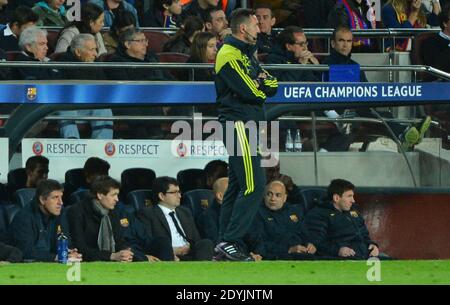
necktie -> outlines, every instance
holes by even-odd
[[[187,238],[180,226],[178,222],[175,217],[175,211],[174,213],[173,211],[169,213],[170,217],[171,217],[174,224],[178,233],[187,241],[189,240]]]

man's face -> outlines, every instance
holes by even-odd
[[[168,190],[164,193],[160,193],[160,200],[163,205],[169,208],[174,209],[180,205],[180,201],[181,195],[179,186],[174,185],[170,183]]]
[[[260,28],[259,30],[258,22],[256,16],[252,15],[249,20],[247,24],[243,24],[243,32],[245,41],[249,44],[255,45],[256,43],[256,38],[258,33],[260,33]]]
[[[31,187],[36,187],[36,186],[40,181],[49,179],[48,178],[48,174],[49,170],[48,165],[42,164],[37,164],[36,168],[35,169],[31,171],[27,171],[28,181],[28,185]]]
[[[119,189],[111,188],[107,194],[97,194],[97,198],[102,206],[106,209],[111,210],[113,210],[115,207],[118,201],[118,199]]]
[[[271,10],[267,8],[258,8],[255,13],[255,14],[257,18],[259,27],[261,32],[263,33],[270,34],[272,30],[272,28],[275,23],[275,19],[276,18],[272,17]]]
[[[450,36],[450,17],[449,20],[447,22],[443,23],[444,27],[443,31],[446,35]]]
[[[343,211],[349,211],[355,201],[354,198],[354,191],[352,190],[348,190],[343,193],[342,196],[340,196],[336,194],[333,195],[333,201],[334,205],[338,210]]]
[[[353,40],[353,35],[351,32],[347,31],[338,31],[336,34],[336,39],[331,41],[331,45],[338,53],[342,55],[347,56],[351,53]]]
[[[48,1],[49,8],[50,7],[55,10],[57,10],[64,4],[65,0],[52,0]]]
[[[295,42],[294,44],[286,44],[286,49],[294,53],[295,58],[299,59],[300,58],[301,58],[304,53],[304,52],[308,50],[308,43],[306,37],[304,33],[295,33],[293,34]]]
[[[131,41],[127,42],[128,50],[129,54],[132,54],[134,57],[142,59],[146,57],[145,56],[147,52],[148,41],[144,34],[143,33],[139,33],[135,35]]]
[[[211,14],[211,19],[212,17],[211,23],[208,23],[209,28],[210,27],[209,31],[216,35],[218,34],[225,29],[228,28],[228,22],[226,18],[225,13],[221,10],[219,10],[212,13]]]
[[[76,56],[80,61],[85,62],[94,62],[97,56],[97,46],[95,40],[86,40],[84,44],[84,47],[80,49],[76,49],[75,52]]]
[[[167,8],[170,14],[175,15],[177,15],[181,14],[182,10],[182,3],[181,5],[180,0],[173,0],[171,5]]]
[[[35,43],[28,45],[25,46],[28,52],[32,53],[34,55],[35,59],[37,59],[41,61],[46,57],[48,49],[46,36],[42,35],[39,35]]]
[[[284,205],[286,201],[287,197],[285,186],[279,183],[272,183],[267,187],[265,197],[265,204],[268,209],[275,211],[281,209]]]
[[[59,216],[60,215],[63,204],[62,198],[63,194],[63,190],[57,190],[53,191],[45,198],[42,196],[39,197],[39,199],[41,206],[43,206],[48,213],[55,216]]]

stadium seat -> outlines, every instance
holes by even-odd
[[[327,193],[326,189],[322,188],[307,188],[299,190],[302,197],[304,206],[305,213],[306,213],[311,209],[318,205],[327,195]]]
[[[148,40],[148,50],[152,50],[153,52],[158,53],[162,52],[163,48],[163,46],[169,39],[170,38],[168,34],[162,32],[152,31],[143,31],[144,34]]]
[[[69,198],[66,204],[66,206],[71,206],[83,200],[89,196],[89,190],[85,189],[81,189],[83,190],[78,190],[70,194]]]
[[[54,52],[57,42],[59,34],[59,30],[48,30],[47,33],[47,38],[48,44],[47,42],[48,50],[47,54],[51,54]]]
[[[7,179],[8,183],[7,184],[7,191],[10,196],[11,196],[19,189],[25,188],[26,186],[27,177],[25,168],[18,168],[13,170],[9,171]]]
[[[177,175],[177,179],[180,185],[181,193],[185,193],[192,190],[198,189],[202,189],[206,188],[206,175],[203,169],[195,169],[191,168],[193,169],[188,169],[179,171]]]
[[[155,172],[151,169],[147,168],[131,168],[124,170],[121,174],[121,185],[120,196],[122,201],[126,201],[127,196],[131,191],[145,189],[151,189],[156,176]]]
[[[81,188],[87,189],[88,188],[85,180],[83,168],[76,168],[66,171],[65,175],[64,192],[63,201],[68,202],[71,194]]]
[[[36,188],[21,188],[16,191],[13,195],[13,203],[17,205],[22,208],[26,206],[34,197],[36,192]]]
[[[128,207],[129,206],[133,207],[134,211],[138,211],[143,208],[151,205],[152,203],[152,191],[149,189],[138,189],[140,190],[135,190],[128,193],[126,197],[125,203]]]
[[[9,51],[7,52],[6,53],[6,57],[7,61],[15,61],[18,55],[22,53],[19,51]]]
[[[6,212],[8,222],[8,226],[11,224],[16,214],[20,211],[21,207],[15,204],[9,204],[5,206],[4,207],[4,208]]]
[[[181,53],[171,52],[163,52],[157,54],[158,58],[161,63],[184,63],[188,60],[189,56],[189,55]],[[186,71],[188,70],[182,69],[169,69],[170,73],[178,80],[182,80],[186,78]]]
[[[207,208],[212,203],[214,199],[214,195],[212,191],[207,189],[197,189],[186,192],[182,195],[181,205],[188,207],[191,211],[196,220],[201,213],[201,212]]]
[[[56,53],[52,53],[52,54],[47,57],[49,57],[51,61],[58,61],[67,53],[65,52],[58,52]]]

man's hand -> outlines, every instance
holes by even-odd
[[[154,256],[150,255],[146,255],[147,258],[149,262],[157,262],[161,261],[160,259]]]
[[[315,254],[317,250],[315,246],[312,243],[308,243],[307,248],[306,246],[307,253],[311,254]]]
[[[290,247],[288,251],[289,254],[296,253],[307,253],[307,248],[301,245],[297,245]]]
[[[68,261],[71,262],[81,262],[82,260],[82,254],[77,252],[78,251],[75,247],[74,249],[69,249],[68,254]]]
[[[190,250],[190,246],[188,245],[184,245],[186,246],[179,247],[175,247],[173,248],[174,252],[175,255],[178,256],[183,256],[188,254]]]
[[[127,262],[132,262],[134,254],[133,253],[129,247],[128,249],[122,250],[118,252],[114,253],[112,253],[110,258],[112,261]]]
[[[352,257],[356,254],[354,250],[348,247],[341,247],[339,250],[338,255],[341,257]]]
[[[304,64],[309,64],[307,63],[315,64],[319,64],[319,62],[315,56],[308,50],[304,50],[300,55],[299,59],[299,63]]]
[[[250,256],[256,261],[260,261],[262,260],[262,256],[258,254],[256,254],[252,252],[250,252]]]
[[[379,255],[379,248],[375,245],[374,244],[370,244],[368,248],[369,250],[369,256],[371,257],[375,257]]]

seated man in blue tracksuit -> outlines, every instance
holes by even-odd
[[[316,251],[315,246],[309,241],[307,232],[304,224],[304,211],[303,206],[296,204],[291,204],[286,202],[287,196],[287,191],[285,185],[279,180],[274,180],[267,185],[265,190],[264,203],[260,208],[253,223],[253,226],[249,232],[247,241],[253,252],[258,254],[265,260],[285,260],[308,259],[314,259],[313,255]]]
[[[81,260],[82,256],[76,249],[70,249],[70,236],[67,223],[63,219],[61,213],[63,204],[62,200],[63,188],[59,182],[50,179],[40,181],[37,186],[35,198],[31,202],[18,212],[11,225],[11,232],[14,245],[22,251],[24,260],[40,261],[47,262],[53,262],[57,260],[57,244],[58,230],[61,230],[64,235],[69,238],[69,260]]]
[[[308,212],[305,222],[309,232],[311,241],[317,248],[317,254],[320,256],[326,256],[330,258],[349,259],[366,259],[379,255],[379,249],[377,244],[371,240],[369,233],[363,219],[353,207],[354,202],[354,186],[351,182],[341,179],[336,179],[331,181],[328,190],[329,201],[325,202]]]

